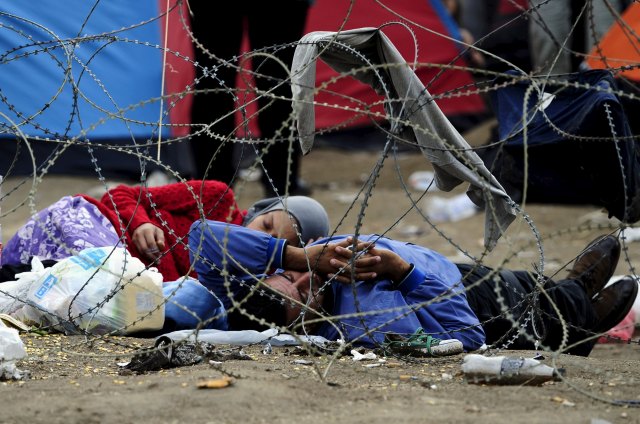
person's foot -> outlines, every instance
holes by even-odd
[[[572,269],[568,274],[567,279],[574,279],[582,282],[589,298],[593,298],[602,289],[612,276],[616,268],[619,259],[621,248],[619,240],[614,235],[601,236],[592,241],[576,259]]]
[[[622,279],[605,288],[601,291],[593,298],[592,303],[597,318],[597,322],[592,329],[595,333],[602,333],[607,331],[614,327],[624,319],[634,304],[638,291],[638,283],[632,276],[627,276]]]

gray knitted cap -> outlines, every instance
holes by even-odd
[[[328,214],[323,206],[318,202],[310,197],[302,196],[290,196],[286,198],[273,197],[261,200],[255,203],[249,208],[243,222],[244,227],[257,217],[272,211],[285,210],[297,220],[298,225],[302,240],[305,244],[311,239],[315,240],[327,236],[330,230]]]

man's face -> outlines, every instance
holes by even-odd
[[[255,230],[269,234],[274,237],[287,240],[292,246],[299,246],[299,241],[293,224],[296,223],[295,218],[291,217],[288,213],[282,210],[272,211],[254,218],[246,227]]]
[[[272,275],[265,280],[266,284],[283,295],[286,300],[291,299],[300,304],[307,305],[310,310],[319,310],[323,300],[324,293],[317,293],[322,283],[316,274],[312,281],[310,272],[286,271],[282,273]],[[288,325],[294,321],[300,314],[302,310],[302,306],[292,306],[289,302],[286,305],[286,324]],[[309,318],[313,315],[306,315]]]

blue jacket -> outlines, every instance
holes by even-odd
[[[359,235],[360,241],[375,240],[377,248],[394,251],[406,261],[414,265],[413,269],[396,288],[390,280],[380,278],[374,282],[357,282],[353,285],[334,283],[332,287],[334,299],[332,314],[334,325],[324,324],[315,333],[331,340],[341,338],[347,341],[366,346],[380,345],[386,332],[407,335],[419,328],[439,339],[459,339],[467,350],[475,350],[485,342],[484,332],[466,299],[460,273],[454,264],[438,253],[427,248],[374,235]],[[247,287],[236,280],[251,284],[259,278],[281,267],[286,241],[274,238],[270,235],[235,225],[213,221],[199,222],[192,225],[189,240],[193,264],[202,284],[214,292],[228,309],[232,304],[228,294],[236,296],[246,293]],[[317,240],[314,244],[334,243],[344,240],[348,234]]]

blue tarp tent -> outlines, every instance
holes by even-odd
[[[11,174],[28,174],[34,170],[27,148],[32,147],[36,156],[36,166],[40,166],[53,151],[62,152],[51,167],[51,172],[70,174],[96,174],[87,140],[106,147],[93,146],[92,154],[104,174],[137,178],[141,165],[140,158],[127,152],[145,153],[144,144],[155,144],[161,129],[163,138],[170,138],[169,130],[158,126],[161,116],[163,41],[163,26],[165,22],[157,0],[90,2],[79,0],[36,0],[27,2],[11,2],[0,7],[0,155],[3,159],[0,165],[0,174],[6,174],[12,165]],[[161,159],[179,171],[187,172],[191,166],[188,150],[178,144],[163,148]],[[168,123],[169,102],[164,102],[162,118],[164,123]],[[73,140],[72,148],[55,141],[41,141],[45,138],[51,140]],[[146,149],[146,155],[156,158],[156,145]],[[23,137],[29,140],[29,144],[17,141]]]

